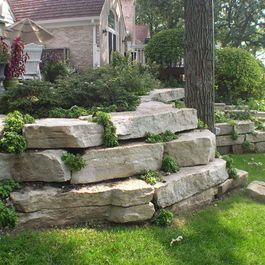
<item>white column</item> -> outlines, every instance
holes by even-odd
[[[94,25],[93,28],[93,68],[96,68],[98,63],[97,60],[97,50],[96,35],[96,25]]]

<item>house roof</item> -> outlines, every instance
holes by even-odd
[[[146,39],[150,37],[150,31],[149,26],[145,25],[135,25],[135,35],[136,43],[144,43]]]
[[[99,16],[103,7],[105,0],[8,0],[8,1],[15,16],[17,21],[25,18],[29,18],[33,20],[44,20],[55,19],[83,17],[95,16]]]

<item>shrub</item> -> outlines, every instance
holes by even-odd
[[[178,171],[179,169],[179,167],[175,159],[172,157],[168,155],[166,155],[163,160],[162,162],[162,166],[161,169],[165,172],[170,173],[174,173]]]
[[[183,30],[181,29],[169,29],[161,31],[153,36],[146,47],[145,50],[146,55],[149,62],[154,62],[158,64],[162,67],[170,67],[176,64],[180,64],[182,59],[184,55],[184,51]]]
[[[153,185],[155,185],[157,182],[161,180],[161,178],[158,172],[152,170],[148,170],[145,174],[140,177],[143,180],[147,183]]]
[[[226,123],[230,121],[231,120],[229,116],[224,112],[218,111],[216,111],[215,114],[215,122],[218,123]]]
[[[10,193],[14,191],[14,190],[19,188],[19,184],[12,179],[8,179],[0,181],[0,200],[5,200],[9,197]]]
[[[208,129],[208,125],[203,122],[203,121],[199,119],[198,121],[197,128],[200,129]]]
[[[14,228],[17,223],[18,217],[13,207],[7,207],[1,200],[0,203],[0,227],[3,228],[9,227],[10,228]]]
[[[76,106],[74,106],[69,109],[57,108],[56,108],[49,111],[49,117],[54,118],[77,118],[81,116],[85,116],[91,114],[89,113],[91,112],[84,108]]]
[[[0,63],[6,64],[8,61],[10,57],[9,50],[9,49],[8,45],[3,37],[0,37]]]
[[[225,102],[229,104],[236,103],[238,99],[247,100],[251,97],[255,99],[258,99],[263,97],[265,93],[265,72],[264,68],[258,60],[253,57],[250,53],[245,50],[237,48],[226,48],[217,50],[216,65],[216,78],[217,92],[216,90],[217,101]]]
[[[44,77],[44,80],[49,82],[54,83],[58,78],[62,78],[67,76],[68,74],[68,68],[66,64],[64,62],[60,61],[49,61],[44,65],[42,69],[42,73]]]
[[[3,152],[10,153],[14,153],[18,154],[23,152],[26,150],[27,146],[25,138],[21,135],[15,132],[4,132],[3,136],[0,140],[0,151]]]
[[[66,153],[64,154],[63,154],[61,158],[65,165],[73,172],[79,171],[83,169],[86,165],[86,163],[84,159],[83,159],[81,155],[78,154]]]
[[[177,139],[177,136],[173,133],[170,131],[169,130],[165,131],[165,132],[161,134],[157,134],[147,133],[145,137],[145,141],[148,143],[152,143],[165,142],[173,141],[173,140]]]
[[[234,163],[233,158],[228,155],[226,155],[221,158],[226,161],[226,166],[229,177],[229,178],[234,179],[238,179],[239,176],[238,175],[237,171],[234,167]]]
[[[114,147],[119,145],[118,140],[118,138],[116,134],[116,128],[113,124],[111,120],[111,118],[109,114],[102,112],[97,112],[95,115],[95,117],[93,119],[94,122],[96,122],[104,127],[103,144],[107,147]]]
[[[162,209],[164,210],[160,210],[155,217],[154,222],[156,225],[163,226],[163,227],[171,225],[173,221],[173,213],[171,211],[167,210]]]

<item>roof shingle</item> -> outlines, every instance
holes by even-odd
[[[105,0],[8,0],[12,10],[15,16],[17,21],[25,18],[29,18],[33,20],[45,20],[52,19],[84,17],[92,16],[96,16],[100,15]]]

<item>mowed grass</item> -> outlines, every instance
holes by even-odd
[[[84,228],[54,229],[42,231],[27,231],[14,233],[0,237],[0,265],[7,265],[87,265],[101,265],[105,264],[120,265],[215,265],[223,264],[228,265],[236,264],[241,265],[265,265],[265,206],[248,198],[243,190],[234,193],[210,207],[186,217],[176,219],[174,225],[168,228],[161,228],[153,226],[120,226],[113,228]],[[250,180],[265,180],[265,154],[253,155],[234,156],[236,166],[250,171]],[[171,240],[179,235],[183,236],[183,241],[170,246]]]

